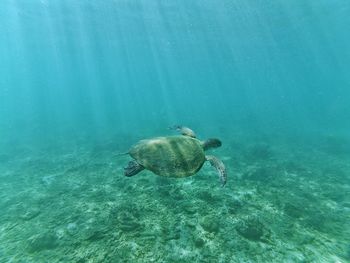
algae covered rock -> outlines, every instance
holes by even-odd
[[[139,218],[139,214],[138,214],[137,210],[132,210],[130,211],[123,211],[119,214],[117,223],[118,227],[121,231],[125,233],[132,232],[138,232],[142,230],[143,226]]]
[[[265,237],[268,232],[266,228],[262,222],[256,217],[249,217],[239,222],[236,227],[236,231],[243,237],[249,240],[254,241],[265,241],[264,237]]]
[[[203,228],[204,230],[208,232],[215,233],[219,232],[220,225],[219,223],[219,219],[215,217],[211,216],[206,216],[200,220],[200,224]]]
[[[70,223],[69,223],[66,228],[67,233],[72,236],[76,235],[79,231],[79,229],[78,225],[74,222]]]
[[[58,240],[56,235],[50,232],[45,233],[39,234],[33,236],[28,239],[28,248],[30,252],[37,252],[39,251],[52,249],[56,248],[58,244]]]
[[[205,245],[205,241],[201,238],[196,238],[194,241],[195,246],[198,248],[200,248],[204,246]]]
[[[226,201],[226,206],[228,210],[229,213],[231,214],[235,214],[242,208],[244,204],[241,200],[237,198],[232,198],[234,199],[230,199]]]
[[[291,203],[286,203],[284,207],[284,211],[288,216],[296,218],[299,218],[306,214],[306,212],[307,212],[305,207],[301,205],[295,205]]]
[[[28,221],[38,216],[40,213],[41,212],[39,208],[34,208],[36,207],[28,209],[21,215],[20,214],[20,218],[25,221]]]

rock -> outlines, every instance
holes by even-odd
[[[139,229],[141,225],[140,224],[136,222],[131,221],[129,222],[125,222],[122,224],[120,224],[119,228],[124,232],[128,232],[135,231]]]
[[[105,236],[105,230],[101,229],[92,229],[87,233],[86,234],[85,240],[94,241],[96,241],[104,238]]]
[[[226,203],[226,204],[228,208],[228,212],[231,214],[236,214],[238,210],[240,210],[243,206],[243,202],[240,200],[235,198],[235,199],[228,200]]]
[[[202,238],[196,238],[194,241],[195,246],[198,248],[200,248],[204,246],[205,242]]]
[[[201,227],[202,226],[205,231],[213,233],[217,233],[219,230],[220,226],[218,220],[220,220],[214,217],[207,216],[203,218],[202,219],[200,222]]]
[[[323,232],[327,232],[327,228],[331,222],[326,222],[328,221],[325,215],[322,213],[318,211],[312,211],[307,217],[302,220],[302,222],[305,226],[310,227],[318,231]]]
[[[303,216],[305,212],[305,207],[301,206],[303,205],[297,206],[295,205],[290,203],[286,203],[284,207],[284,211],[288,216],[296,218],[299,218]]]
[[[53,174],[55,175],[47,175],[41,178],[41,182],[45,185],[47,186],[51,185],[54,181],[56,179],[57,175]]]
[[[188,220],[186,224],[188,227],[192,228],[196,228],[197,225],[196,221],[192,221]]]
[[[118,220],[119,229],[123,231],[124,232],[130,232],[138,230],[140,230],[141,226],[142,226],[139,222],[138,217],[137,219],[138,213],[134,211],[136,210],[132,210],[129,212],[124,212],[124,211],[120,213]]]
[[[306,232],[303,234],[298,236],[298,238],[297,242],[301,245],[305,245],[310,244],[315,240],[315,236],[313,234]]]
[[[208,191],[202,191],[197,193],[198,198],[208,203],[213,204],[218,203],[222,203],[222,199],[219,197],[215,195]]]
[[[252,217],[249,217],[245,220],[240,222],[236,227],[237,232],[242,236],[247,239],[253,241],[262,241],[262,236],[263,238],[265,228],[263,224],[256,218]]]
[[[140,240],[142,240],[144,242],[152,242],[156,240],[158,235],[156,233],[150,232],[143,232],[138,236],[140,236]]]
[[[45,233],[41,234],[38,234],[33,236],[28,239],[28,247],[30,252],[37,252],[39,251],[52,249],[56,248],[58,244],[57,239],[57,237],[52,233]]]
[[[20,216],[20,218],[26,221],[28,221],[38,216],[41,212],[39,208],[32,208],[28,209],[25,213]]]
[[[173,229],[169,229],[169,233],[168,231],[164,231],[163,234],[164,240],[168,241],[169,240],[176,240],[180,239],[181,235],[181,231],[180,228],[176,227],[178,228]]]
[[[77,224],[75,223],[69,223],[66,228],[67,229],[67,233],[72,236],[76,234],[77,234],[78,230],[79,230]]]
[[[197,212],[197,208],[192,204],[184,204],[182,207],[183,211],[187,212],[185,213],[191,215],[192,215],[196,213]]]

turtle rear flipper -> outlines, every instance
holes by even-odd
[[[214,156],[210,155],[207,155],[206,158],[206,160],[210,162],[211,166],[212,166],[217,170],[219,178],[223,187],[226,183],[227,179],[227,175],[225,166],[222,161]]]
[[[134,176],[135,175],[145,169],[144,168],[144,167],[135,161],[129,161],[129,162],[127,167],[124,167],[124,175],[128,177]]]

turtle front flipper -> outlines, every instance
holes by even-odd
[[[226,183],[227,179],[227,175],[225,166],[222,161],[214,156],[210,155],[207,155],[206,158],[206,160],[210,162],[211,166],[212,166],[217,170],[219,177],[219,178],[221,182],[223,187]]]
[[[183,135],[188,136],[194,138],[196,138],[196,133],[195,135],[194,131],[187,127],[179,125],[175,125],[171,127],[168,128],[171,129],[175,130],[179,132]]]
[[[135,175],[145,169],[144,168],[144,167],[138,163],[134,160],[131,161],[130,160],[127,167],[124,167],[124,175],[128,177]]]

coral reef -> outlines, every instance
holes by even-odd
[[[123,176],[123,166],[128,160],[127,156],[116,158],[112,149],[128,143],[108,142],[98,145],[84,145],[74,150],[31,151],[27,149],[10,159],[4,151],[0,156],[4,161],[0,168],[0,206],[3,211],[0,215],[0,262],[338,262],[350,261],[349,217],[350,168],[348,155],[325,153],[322,147],[311,155],[302,145],[298,148],[287,144],[268,145],[264,143],[251,141],[246,147],[235,138],[240,145],[236,152],[229,147],[218,150],[229,171],[229,180],[225,188],[220,187],[215,172],[207,165],[197,175],[182,179],[163,178],[146,171],[134,177],[128,178]]]

